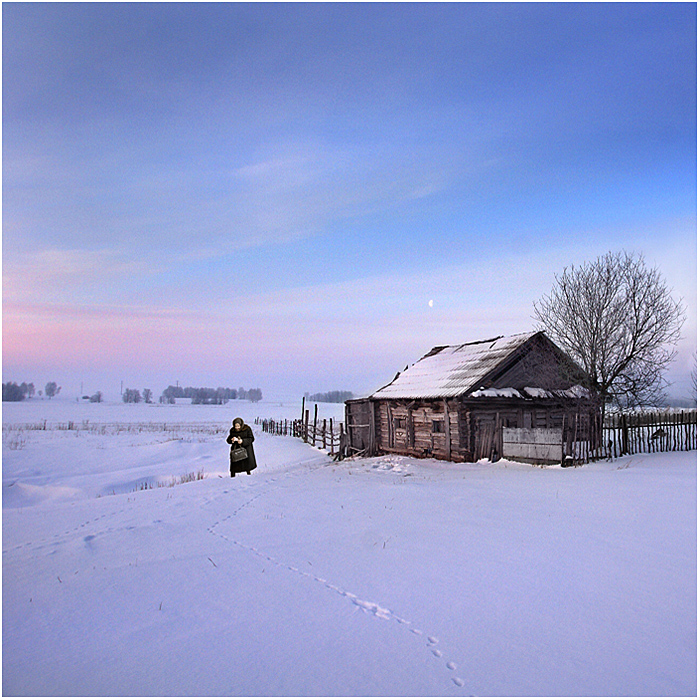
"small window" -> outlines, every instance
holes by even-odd
[[[397,429],[406,429],[406,418],[399,417],[395,417],[394,420],[394,428]]]
[[[445,424],[444,420],[432,420],[432,433],[445,433]]]

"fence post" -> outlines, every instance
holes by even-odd
[[[313,441],[312,443],[315,448],[316,443],[317,431],[317,421],[318,407],[316,403],[314,406],[314,410],[313,433]]]
[[[334,453],[334,439],[333,422],[333,418],[330,418],[330,455],[332,456]]]
[[[308,443],[308,435],[309,413],[309,409],[306,409],[305,413],[305,417],[304,420],[305,420],[303,432],[304,434],[304,442]]]

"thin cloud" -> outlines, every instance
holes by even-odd
[[[89,290],[98,290],[102,287],[108,288],[142,276],[150,271],[145,261],[109,250],[62,249],[51,248],[32,252],[6,254],[3,263],[3,302],[29,302],[50,299],[71,299],[75,293],[89,295]]]

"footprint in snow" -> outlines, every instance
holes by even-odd
[[[241,543],[219,534],[224,539],[231,541],[235,544],[244,548],[268,561],[273,564],[285,566],[288,571],[311,578],[318,583],[350,600],[355,605],[363,611],[371,614],[378,618],[386,620],[395,619],[399,624],[406,625],[414,635],[420,636],[424,634],[422,630],[412,627],[409,621],[395,615],[392,611],[377,604],[359,599],[356,595],[336,586],[327,580],[308,573],[292,565],[285,565],[279,562],[272,557],[261,552],[255,548]],[[230,520],[244,507],[251,504],[255,500],[265,494],[261,493],[246,503],[242,505],[222,521],[218,521],[207,530],[212,534],[216,534],[213,530],[223,522]],[[427,636],[427,647],[433,647],[439,643],[439,638],[432,636]],[[465,681],[461,678],[456,676],[451,678],[452,682],[459,687],[464,687]],[[431,653],[437,658],[443,658],[443,652],[436,648],[431,648]],[[449,661],[444,665],[451,671],[455,671],[458,667],[453,661]]]
[[[370,613],[381,619],[390,620],[392,615],[391,611],[380,606],[375,603],[360,600],[352,596],[353,603],[365,611]]]

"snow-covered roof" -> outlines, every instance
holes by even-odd
[[[526,387],[519,390],[511,387],[494,388],[481,386],[483,380],[537,333],[525,333],[451,346],[439,346],[434,348],[418,361],[397,375],[394,380],[371,395],[371,399],[432,399],[465,396],[472,398],[583,398],[589,395],[587,390],[579,385],[559,390],[551,390],[535,387]]]
[[[449,398],[463,395],[475,389],[478,390],[480,381],[535,334],[526,333],[509,336],[505,336],[459,345],[439,347],[434,348],[422,358],[402,372],[390,383],[372,394],[372,399],[414,399]]]

